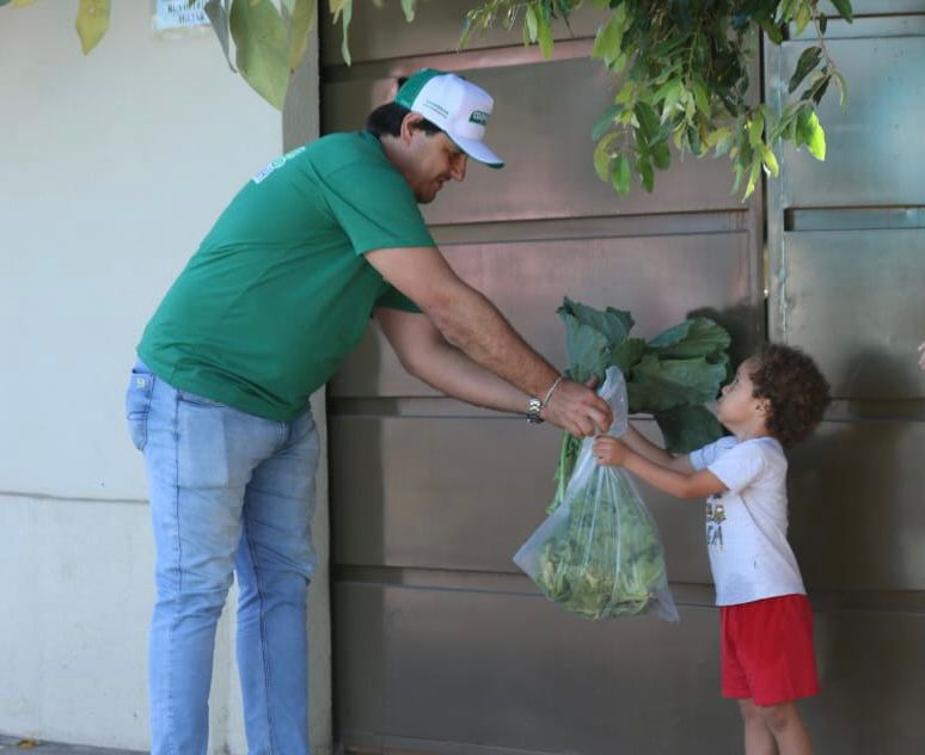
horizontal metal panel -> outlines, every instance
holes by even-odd
[[[408,24],[398,2],[386,2],[380,9],[372,2],[355,3],[349,34],[349,45],[353,67],[370,62],[439,54],[453,55],[457,53],[467,11],[481,4],[466,0],[418,0],[414,22]],[[572,13],[568,23],[553,21],[553,37],[558,41],[593,38],[599,26],[609,18],[608,11],[594,8],[590,4]],[[320,14],[321,64],[327,67],[345,66],[341,53],[342,33],[341,24],[332,24],[325,7]],[[522,45],[521,16],[510,32],[500,26],[483,33],[477,31],[471,34],[464,50],[471,50]],[[922,0],[855,0],[852,4],[856,17],[873,14],[922,13]],[[827,5],[827,13],[837,14],[832,5]],[[830,29],[837,24],[830,22]]]
[[[465,743],[540,752],[613,753],[615,742],[626,752],[676,754],[690,736],[703,743],[703,752],[733,752],[740,738],[735,706],[719,699],[716,615],[712,609],[683,609],[681,627],[649,618],[593,623],[567,613],[543,598],[499,594],[391,588],[353,583],[338,583],[334,594],[337,625],[344,628],[336,660],[340,679],[362,679],[369,673],[383,684],[374,688],[358,683],[337,686],[341,733],[346,745],[374,736],[381,744],[401,736],[446,743]],[[663,669],[686,669],[668,679]],[[357,656],[351,650],[365,647]]]
[[[925,530],[925,465],[922,458],[925,447],[925,423],[892,421],[824,422],[813,437],[792,450],[789,481],[791,526],[790,538],[798,557],[808,589],[871,590],[925,590],[925,549],[922,544],[922,534]]]
[[[898,15],[903,14],[922,14],[925,10],[921,0],[852,0],[851,5],[855,16],[882,14]],[[831,2],[826,2],[823,7],[823,11],[830,14],[836,14],[837,12]]]
[[[425,207],[425,217],[431,224],[523,219],[537,219],[725,209],[741,212],[746,206],[730,193],[732,177],[727,159],[675,159],[669,172],[658,172],[655,191],[649,195],[636,186],[627,197],[618,197],[610,185],[600,182],[594,173],[592,128],[602,112],[612,103],[613,89],[609,82],[609,74],[598,62],[580,59],[507,67],[484,68],[466,72],[467,77],[486,88],[496,100],[487,140],[507,162],[502,171],[471,163],[464,183],[446,187],[434,203]],[[325,83],[322,89],[322,124],[325,132],[362,128],[369,110],[390,98],[395,82],[389,79],[360,79]]]
[[[718,617],[714,608],[681,607],[681,625],[670,625],[648,618],[589,623],[538,597],[340,582],[335,585],[337,700],[343,744],[377,750],[399,746],[432,753],[485,752],[573,753],[610,755],[614,752],[658,754],[739,752],[741,725],[735,704],[719,697]],[[925,734],[913,724],[925,695],[925,618],[922,614],[835,611],[816,613],[816,642],[823,693],[799,704],[819,753],[919,755],[925,747]]]
[[[459,275],[493,301],[517,329],[541,353],[561,368],[567,367],[563,324],[555,313],[565,296],[602,308],[608,305],[631,311],[637,323],[634,333],[647,338],[684,319],[694,310],[715,318],[732,331],[739,353],[751,352],[763,327],[764,310],[758,294],[749,233],[738,233],[658,236],[517,243],[444,246],[443,252]],[[330,384],[330,397],[384,395],[406,396],[435,395],[433,390],[406,375],[384,338],[374,328]]]
[[[819,110],[826,135],[828,160],[820,163],[804,150],[796,152],[791,145],[783,149],[780,179],[769,183],[769,189],[780,193],[779,202],[781,209],[792,207],[825,207],[857,205],[925,205],[925,186],[921,174],[925,159],[925,142],[921,138],[921,124],[925,115],[925,36],[903,36],[890,38],[834,39],[827,43],[830,52],[848,82],[849,96],[845,111],[840,109],[835,88],[831,87]],[[779,99],[786,91],[787,81],[806,45],[801,42],[791,42],[769,51],[768,83],[771,99]]]
[[[380,9],[370,2],[355,3],[353,17],[349,32],[351,58],[354,65],[375,61],[426,55],[456,53],[467,11],[478,6],[469,0],[440,0],[425,2],[419,0],[416,5],[415,21],[407,24],[398,2],[388,2]],[[602,11],[585,8],[573,14],[568,25],[560,21],[553,23],[554,38],[558,40],[593,37],[598,25],[609,16]],[[502,26],[483,33],[476,31],[471,34],[465,50],[473,50],[503,46],[522,46],[521,24],[508,33]],[[342,31],[340,25],[335,26],[323,20],[320,29],[322,44],[322,64],[326,66],[343,66],[341,54]]]
[[[557,461],[559,434],[550,428],[535,428],[513,419],[330,417],[332,498],[337,502],[335,513],[335,564],[516,572],[511,556],[540,522],[555,487],[551,477]],[[884,421],[863,423],[825,422],[813,438],[790,451],[791,539],[809,589],[864,590],[925,590],[925,554],[919,536],[925,528],[925,508],[921,504],[925,481],[920,449],[925,448],[925,423]],[[643,485],[639,487],[661,530],[671,582],[711,583],[705,550],[701,501],[678,501]],[[636,425],[657,441],[654,423],[644,420]]]
[[[545,510],[555,491],[553,476],[558,459],[561,434],[549,426],[537,428],[520,419],[381,418],[329,416],[331,452],[330,489],[334,507],[334,564],[471,570],[520,573],[510,559],[546,515]],[[710,583],[703,528],[703,506],[698,502],[678,502],[641,484],[640,490],[662,531],[670,581]],[[658,433],[652,421],[641,421],[637,425],[654,438]]]
[[[772,300],[772,335],[804,348],[815,357],[831,382],[835,396],[853,398],[908,398],[925,396],[925,382],[917,365],[916,346],[922,341],[925,318],[925,297],[921,296],[925,274],[925,229],[784,233],[782,259],[771,262],[774,281]]]

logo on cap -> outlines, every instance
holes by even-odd
[[[482,126],[486,126],[489,118],[489,113],[479,110],[474,110],[469,117],[469,121]]]

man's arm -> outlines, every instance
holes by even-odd
[[[474,361],[528,395],[543,398],[559,376],[558,371],[528,345],[487,298],[459,278],[435,247],[413,247],[409,248],[381,249],[366,253],[366,259],[385,279],[418,305],[448,342],[459,348]],[[588,436],[608,428],[612,420],[609,406],[592,390],[578,383],[564,379],[554,391],[542,417],[578,436]]]
[[[686,499],[699,498],[722,492],[727,489],[723,482],[708,470],[684,472],[665,467],[641,455],[619,440],[604,435],[596,440],[594,446],[594,453],[599,462],[604,464],[624,467],[654,487],[673,496]]]
[[[629,423],[627,430],[620,438],[631,449],[641,456],[659,465],[678,472],[690,473],[694,471],[687,454],[675,456],[652,443],[640,433]]]
[[[448,343],[426,316],[380,306],[374,313],[377,321],[404,368],[411,374],[443,393],[475,405],[502,411],[524,413],[528,398],[523,392],[472,360],[465,353]]]

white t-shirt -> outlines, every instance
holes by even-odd
[[[708,468],[729,490],[711,496],[706,503],[706,528],[708,551],[715,584],[717,606],[733,605],[789,594],[806,594],[795,557],[787,541],[788,511],[786,488],[787,461],[780,443],[775,438],[763,437],[739,442],[733,437],[725,437],[690,454],[690,461],[695,470]]]

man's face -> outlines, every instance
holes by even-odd
[[[408,158],[403,172],[419,203],[424,204],[432,202],[438,193],[449,180],[464,181],[467,165],[467,156],[442,132],[429,136],[423,131],[415,129],[410,134],[410,141],[408,145]]]

